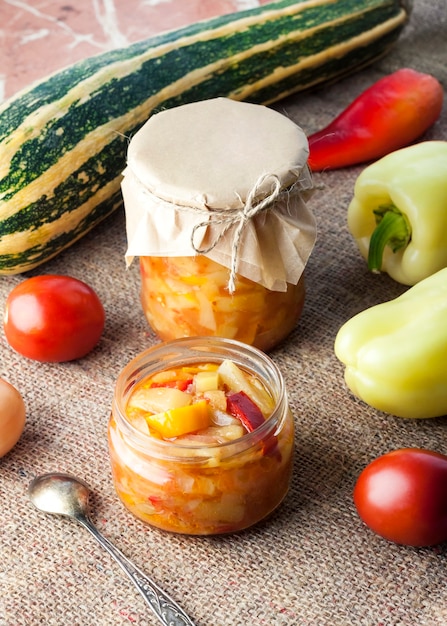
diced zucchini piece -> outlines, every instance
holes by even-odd
[[[129,407],[137,408],[152,413],[158,413],[190,405],[192,401],[192,396],[188,393],[182,391],[178,389],[169,387],[156,387],[152,388],[142,388],[136,391],[131,397],[129,403]]]
[[[217,370],[213,371],[205,371],[199,372],[194,376],[194,380],[195,386],[197,392],[205,392],[213,390],[218,390],[219,376]]]
[[[249,376],[230,359],[225,359],[219,367],[218,371],[221,381],[227,386],[230,392],[234,393],[242,391],[246,393],[259,408],[265,417],[269,416],[274,408],[274,404],[273,400],[266,390],[260,388],[253,385]]]

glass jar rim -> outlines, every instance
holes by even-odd
[[[279,429],[284,418],[287,398],[284,379],[278,367],[268,355],[255,347],[232,339],[209,336],[186,337],[156,344],[137,354],[121,371],[115,384],[114,407],[125,432],[142,451],[146,451],[150,441],[151,453],[155,448],[164,453],[171,451],[182,451],[182,457],[187,455],[188,449],[196,455],[198,450],[211,450],[231,448],[237,445],[244,450],[272,435]],[[127,419],[123,406],[136,385],[148,376],[173,366],[173,360],[178,359],[177,363],[191,364],[203,361],[220,362],[226,358],[232,358],[235,362],[259,378],[273,397],[275,404],[270,415],[259,427],[237,439],[221,443],[205,444],[203,442],[183,444],[176,444],[175,440],[155,439],[139,430]],[[218,357],[218,351],[222,351]]]

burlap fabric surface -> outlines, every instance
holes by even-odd
[[[297,426],[294,474],[289,497],[271,520],[239,535],[213,538],[193,538],[162,533],[138,523],[119,503],[112,488],[105,435],[115,380],[122,367],[141,350],[158,341],[146,324],[139,302],[140,281],[137,264],[126,270],[124,260],[126,244],[122,210],[72,248],[30,275],[53,272],[73,275],[89,282],[101,297],[107,312],[106,328],[100,344],[88,357],[73,363],[51,365],[28,361],[15,354],[1,337],[1,375],[21,389],[28,411],[26,429],[16,448],[0,461],[1,524],[0,529],[0,622],[3,626],[126,624],[145,626],[158,624],[121,570],[82,528],[68,520],[41,514],[27,501],[27,485],[36,474],[56,470],[73,473],[89,482],[93,490],[92,517],[102,531],[185,607],[200,626],[445,626],[447,622],[446,556],[444,547],[413,549],[387,543],[367,530],[356,515],[351,494],[357,475],[368,462],[386,451],[405,446],[422,446],[447,453],[445,418],[407,421],[382,414],[353,399],[343,383],[343,369],[334,356],[333,341],[339,326],[355,312],[398,295],[405,289],[384,275],[369,275],[346,227],[346,209],[361,167],[315,176],[315,182],[323,187],[310,201],[318,222],[318,241],[307,268],[308,293],[304,313],[294,333],[271,355],[284,373]],[[433,73],[447,86],[447,20],[444,0],[416,0],[411,22],[392,52],[374,65],[330,87],[276,105],[310,133],[330,121],[354,96],[385,74],[406,66]],[[447,112],[425,138],[447,139]],[[25,277],[18,276],[0,279],[1,305],[11,288]]]

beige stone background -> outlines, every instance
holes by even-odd
[[[25,492],[34,475],[54,470],[71,472],[88,481],[93,488],[92,517],[102,532],[177,599],[201,626],[441,626],[447,625],[446,546],[416,549],[389,544],[362,526],[353,506],[352,491],[357,475],[369,461],[389,450],[405,446],[420,446],[447,453],[446,418],[406,421],[379,412],[354,399],[345,388],[342,367],[333,354],[333,343],[338,328],[354,313],[400,294],[405,289],[384,275],[370,275],[346,227],[346,211],[360,166],[315,176],[322,188],[310,201],[318,222],[318,241],[307,268],[308,291],[304,312],[295,332],[271,355],[284,373],[296,422],[296,457],[290,494],[273,519],[239,535],[213,538],[197,538],[168,535],[142,525],[131,517],[116,499],[111,482],[106,443],[106,429],[116,376],[130,358],[157,340],[145,322],[139,302],[139,277],[137,264],[126,270],[124,260],[125,242],[124,217],[121,210],[76,245],[29,275],[44,273],[70,274],[89,282],[99,293],[107,313],[105,332],[98,347],[84,359],[72,363],[53,365],[28,361],[12,352],[0,334],[0,374],[22,391],[27,407],[27,424],[20,442],[0,463],[0,626],[153,625],[157,623],[123,573],[83,529],[66,519],[45,516],[32,508]],[[312,94],[300,94],[276,105],[310,133],[326,124],[361,91],[386,74],[405,66],[433,74],[447,86],[447,21],[445,0],[415,0],[411,21],[392,52],[369,68]],[[0,0],[1,66],[5,96],[24,84],[32,76],[43,76],[55,59],[43,66],[39,55],[22,55],[18,41],[44,39],[45,48],[68,34],[61,15],[71,13],[64,23],[79,36],[89,35],[98,3],[68,3]],[[116,2],[123,12],[122,33],[131,40],[146,11],[167,15],[170,9],[196,6],[187,17],[194,19],[208,2],[138,3]],[[424,139],[447,139],[447,109]],[[0,308],[12,287],[26,276],[0,277]],[[73,54],[91,54],[95,46],[71,47]],[[37,11],[52,18],[40,23]],[[97,31],[95,42],[106,38]],[[62,65],[69,55],[55,60]]]

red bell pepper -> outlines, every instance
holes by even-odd
[[[227,397],[227,411],[233,416],[239,419],[249,433],[251,432],[260,426],[266,421],[260,409],[244,391],[240,391],[232,394]]]
[[[443,103],[443,88],[435,77],[407,68],[403,68],[381,79],[359,95],[347,108],[326,127],[308,137],[310,153],[308,164],[313,171],[336,169],[378,159],[417,140],[440,116]]]
[[[227,396],[227,411],[232,415],[240,420],[248,432],[253,432],[265,422],[264,416],[257,405],[244,391],[240,391]],[[261,440],[264,455],[270,455],[275,456],[280,459],[281,455],[277,445],[277,439],[275,435],[270,435],[267,440]]]

